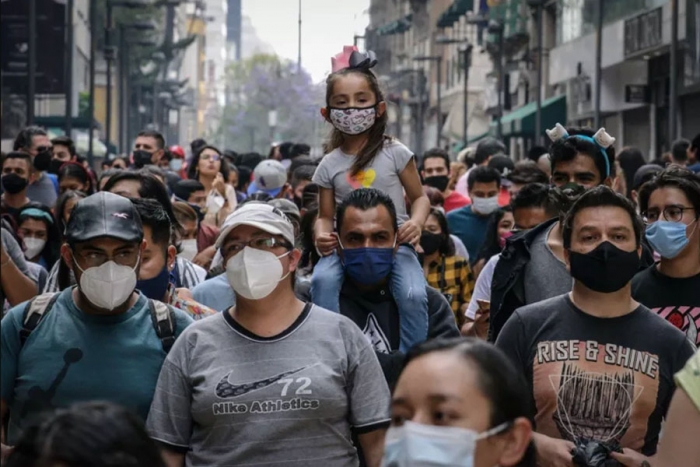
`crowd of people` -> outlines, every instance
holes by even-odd
[[[12,152],[2,155],[1,372],[2,463],[8,466],[200,466],[255,465],[314,466],[692,467],[700,458],[700,222],[700,135],[674,143],[670,157],[648,163],[640,150],[629,146],[616,155],[615,138],[603,130],[557,126],[547,132],[552,144],[531,149],[526,160],[514,162],[503,142],[489,137],[453,159],[440,147],[418,154],[387,134],[386,102],[372,70],[374,55],[355,52],[335,60],[321,114],[333,127],[321,160],[311,158],[308,144],[288,142],[274,145],[268,155],[223,150],[198,138],[187,148],[168,146],[157,130],[140,131],[128,156],[105,160],[97,174],[66,136],[51,139],[41,127],[27,127],[17,135]]]

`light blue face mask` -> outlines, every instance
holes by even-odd
[[[389,428],[387,435],[382,467],[473,467],[477,441],[501,433],[510,427],[511,423],[504,423],[485,432],[481,433],[465,428],[427,425],[406,421],[402,426]]]
[[[668,259],[672,259],[679,255],[689,244],[689,236],[686,235],[687,225],[680,222],[672,222],[659,220],[646,227],[645,235],[651,247],[664,258]],[[694,228],[690,235],[691,237],[694,232]]]

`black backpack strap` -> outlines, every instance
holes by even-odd
[[[37,327],[46,314],[48,313],[58,298],[61,293],[47,293],[34,297],[26,306],[23,313],[22,324],[22,328],[19,333],[20,341],[20,349],[24,345],[29,336]]]
[[[168,305],[161,302],[149,299],[149,308],[154,328],[158,337],[161,341],[163,349],[167,354],[170,350],[175,340],[175,323],[174,314]]]

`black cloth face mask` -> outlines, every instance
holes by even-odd
[[[33,164],[34,168],[38,171],[45,171],[49,169],[52,158],[52,150],[48,149],[39,153],[35,156],[33,160]]]
[[[444,192],[447,187],[449,183],[449,177],[446,175],[440,175],[436,176],[426,177],[424,180],[424,184],[431,187],[436,188],[439,192]]]
[[[423,231],[420,240],[420,244],[423,250],[426,255],[430,255],[434,253],[439,249],[442,244],[443,240],[443,236],[441,234],[437,234],[427,231]]]
[[[2,175],[1,180],[2,186],[5,191],[10,194],[17,194],[26,188],[28,184],[28,180],[15,173],[10,173],[8,174]]]
[[[611,243],[607,241],[600,244],[593,250],[587,253],[579,253],[569,250],[570,272],[572,277],[580,282],[588,288],[599,293],[612,293],[621,289],[630,282],[640,267],[640,259],[637,250],[629,252],[620,249]]]

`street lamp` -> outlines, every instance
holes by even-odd
[[[112,14],[113,7],[122,7],[132,9],[148,6],[150,5],[143,0],[107,0],[106,5],[106,18],[105,41],[105,45],[103,53],[106,61],[107,69],[106,96],[106,107],[105,130],[107,143],[111,142],[111,123],[112,101],[112,62],[116,56],[116,52],[111,44]]]
[[[542,101],[542,85],[543,53],[543,20],[544,0],[528,0],[528,6],[535,10],[535,20],[538,40],[537,44],[537,55],[538,59],[537,64],[537,80],[536,99],[537,103],[535,125],[535,145],[539,145],[542,135],[541,105]]]
[[[437,66],[437,106],[436,104],[437,112],[437,129],[436,146],[440,148],[441,138],[441,122],[442,118],[441,107],[441,97],[442,67],[442,63],[443,57],[439,55],[434,56],[414,56],[413,59],[415,61],[425,61],[436,62]]]
[[[497,135],[498,139],[502,139],[502,127],[503,105],[504,79],[503,80],[504,39],[504,24],[498,21],[490,20],[487,29],[489,33],[498,35],[498,53],[497,57],[498,63],[497,62],[498,76],[498,96]]]
[[[459,51],[462,55],[462,63],[464,76],[463,91],[464,95],[463,110],[463,144],[465,148],[468,143],[468,80],[471,63],[471,57],[473,46],[465,40],[451,39],[445,36],[438,36],[435,43],[444,45],[451,44],[461,44]]]
[[[143,31],[155,30],[155,26],[152,21],[145,21],[119,25],[118,73],[119,83],[118,87],[119,91],[118,111],[119,121],[119,134],[118,141],[120,151],[124,152],[128,144],[128,133],[127,129],[129,120],[128,113],[128,102],[127,89],[131,89],[129,85],[128,60],[129,55],[127,50],[130,45],[136,45],[142,47],[154,47],[158,44],[152,39],[141,40],[134,43],[130,43],[126,41],[126,31],[130,30]]]

